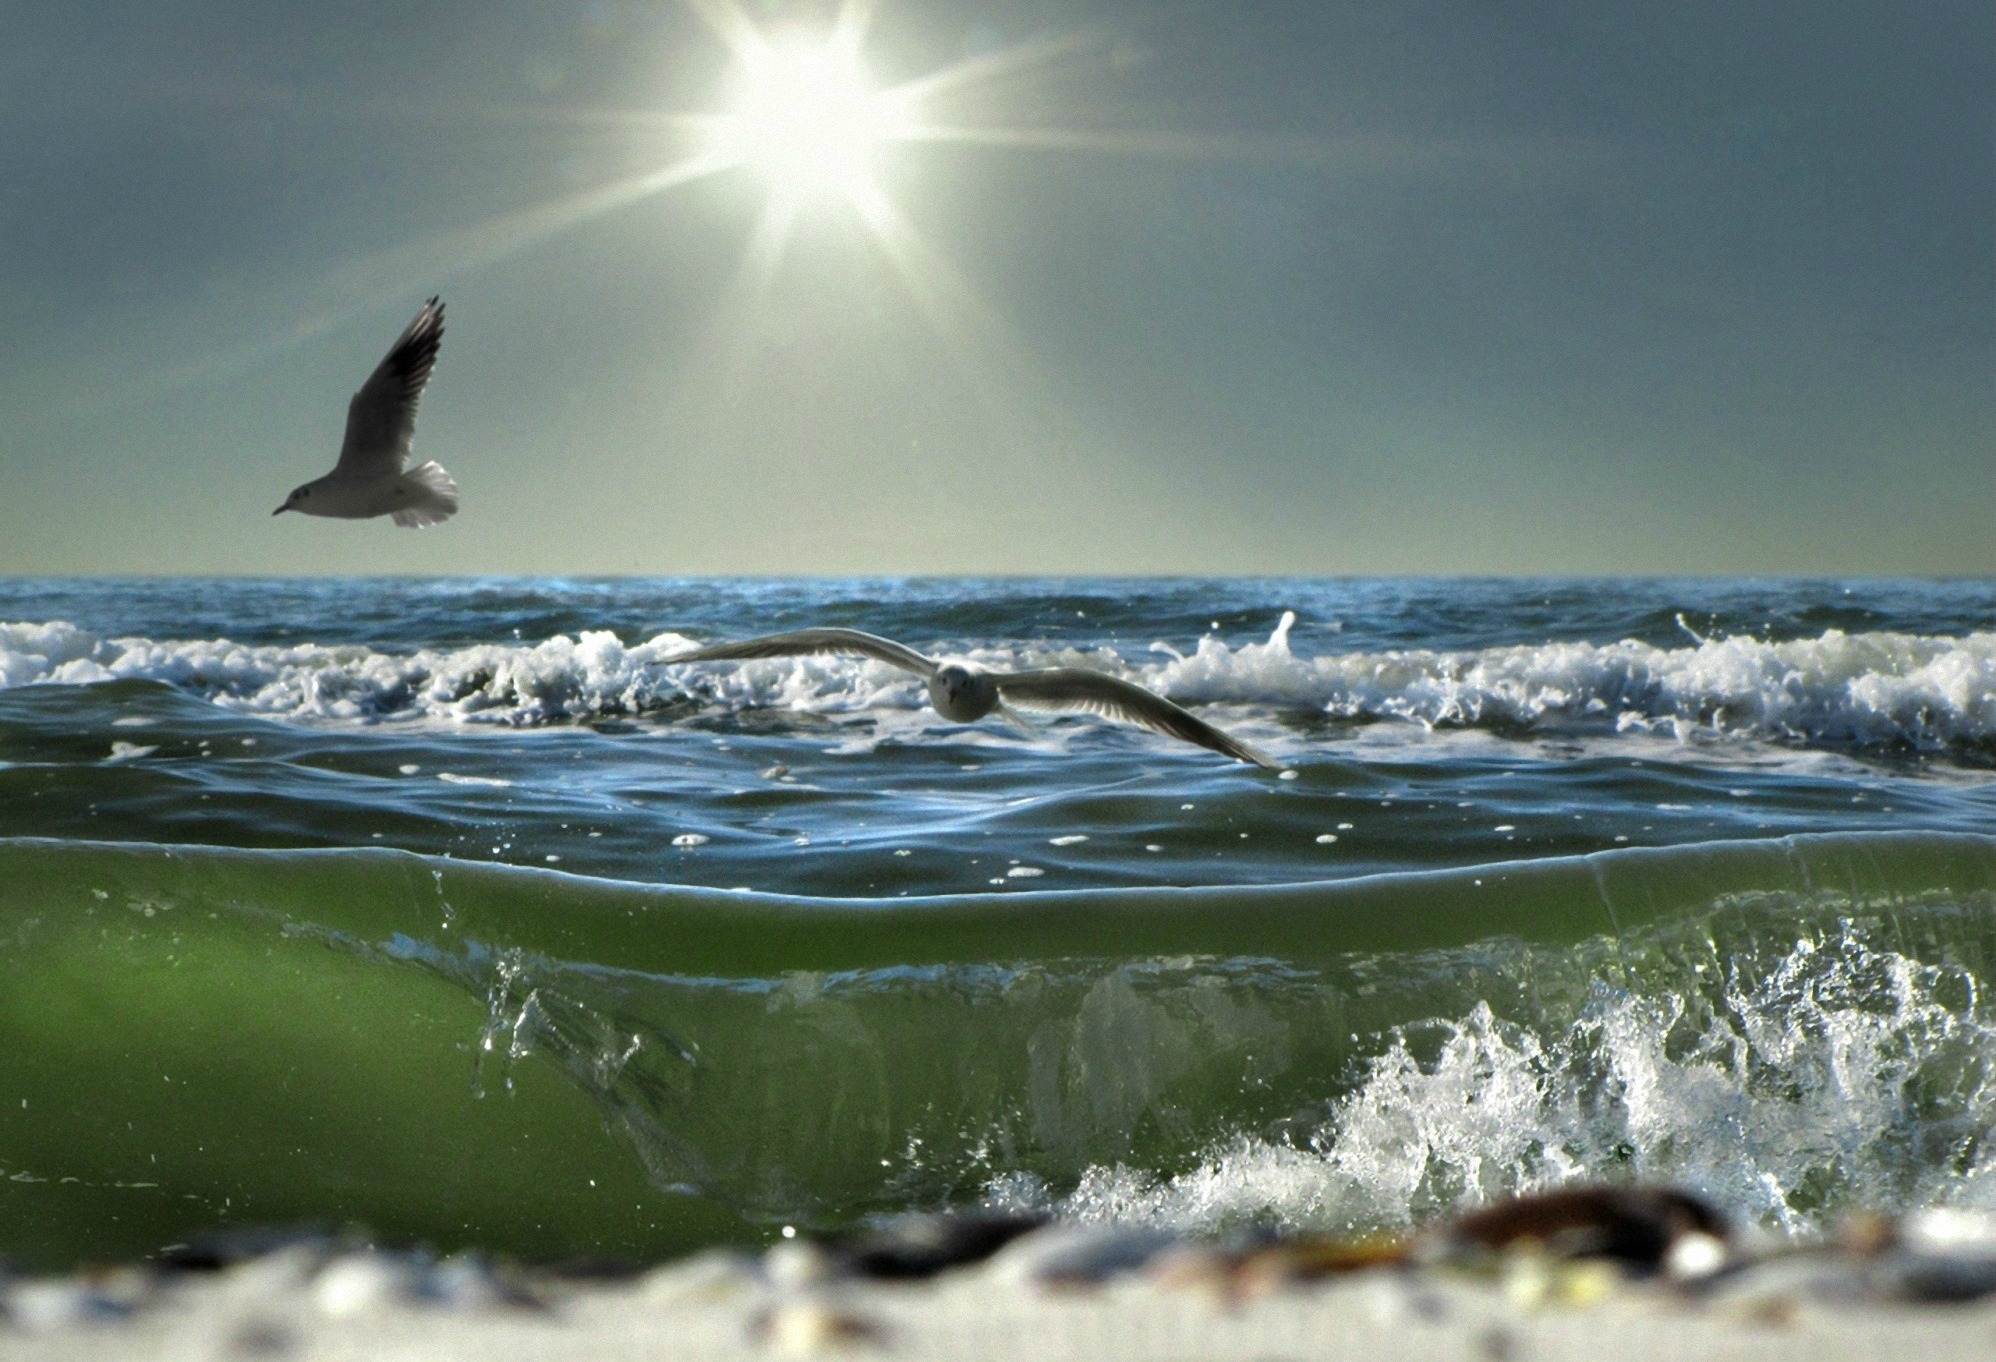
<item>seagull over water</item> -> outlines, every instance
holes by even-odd
[[[861,655],[908,671],[926,680],[932,705],[945,719],[968,724],[995,712],[1025,724],[1006,702],[1034,708],[1090,712],[1131,722],[1245,762],[1280,770],[1280,764],[1200,719],[1174,703],[1135,684],[1090,669],[1062,668],[1006,672],[977,670],[957,663],[940,663],[897,642],[857,630],[829,627],[787,632],[706,647],[664,659],[665,665],[823,654]]]
[[[334,471],[295,489],[273,514],[294,511],[316,516],[356,519],[390,514],[397,525],[419,529],[440,523],[457,513],[459,501],[457,484],[440,464],[432,461],[404,471],[410,457],[419,400],[434,367],[443,331],[443,303],[434,296],[422,308],[350,402],[344,442]]]

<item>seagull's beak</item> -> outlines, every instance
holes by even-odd
[[[277,508],[272,512],[273,516],[280,514],[289,509],[290,508],[288,503]]]

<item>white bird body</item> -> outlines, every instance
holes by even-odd
[[[995,712],[1018,721],[1006,701],[1037,708],[1086,711],[1134,723],[1252,764],[1278,770],[1280,764],[1155,693],[1107,674],[1073,667],[1012,672],[983,671],[955,663],[941,663],[892,640],[853,629],[830,627],[795,631],[702,648],[666,659],[666,665],[816,654],[845,654],[869,657],[912,672],[926,681],[931,703],[944,718],[968,724]]]
[[[291,511],[324,517],[358,519],[389,515],[397,525],[420,529],[449,519],[458,510],[458,487],[447,471],[433,460],[407,470],[421,395],[434,367],[443,330],[443,304],[434,296],[423,306],[349,404],[348,419],[340,457],[333,471],[295,489],[273,515]]]

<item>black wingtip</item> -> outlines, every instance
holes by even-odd
[[[404,341],[441,336],[444,328],[444,306],[439,295],[434,295],[421,306],[405,332]]]

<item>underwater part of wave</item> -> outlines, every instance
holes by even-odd
[[[1290,649],[1287,613],[1267,641],[1234,647],[1210,634],[1188,655],[1154,643],[1154,663],[1132,662],[1109,650],[1025,646],[966,650],[964,660],[997,670],[1077,665],[1106,670],[1178,701],[1314,711],[1345,719],[1394,719],[1431,726],[1569,727],[1654,732],[1681,739],[1710,734],[1938,751],[1996,743],[1996,631],[1949,638],[1877,631],[1770,642],[1736,636],[1668,649],[1637,641],[1517,645],[1458,652],[1401,649],[1303,658]],[[671,631],[629,646],[608,630],[538,641],[390,654],[359,645],[245,645],[229,641],[104,638],[59,621],[0,624],[0,688],[38,684],[83,685],[123,679],[157,680],[238,712],[321,721],[433,720],[524,725],[644,712],[691,700],[729,710],[775,707],[833,715],[879,709],[920,710],[920,686],[892,667],[860,658],[774,658],[720,670],[670,670],[663,664],[694,641]]]
[[[989,1196],[1082,1214],[1223,1228],[1245,1220],[1301,1227],[1393,1227],[1571,1174],[1678,1181],[1781,1226],[1818,1225],[1849,1209],[1996,1201],[1996,1017],[1983,984],[1996,970],[1996,837],[1874,832],[1646,849],[1294,885],[840,901],[638,884],[375,850],[267,851],[0,838],[0,1051],[17,1057],[0,1131],[19,1242],[77,1254],[183,1232],[196,1206],[243,1215],[350,1218],[449,1241],[476,1221],[494,1244],[545,1253],[580,1245],[684,1245],[715,1224],[820,1223]],[[90,1188],[109,1218],[80,1222],[72,1188]]]

